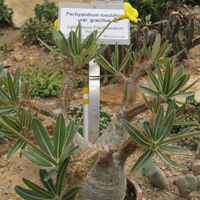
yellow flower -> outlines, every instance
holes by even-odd
[[[58,31],[58,20],[57,18],[54,22],[54,26]]]
[[[138,11],[132,7],[129,3],[125,2],[123,5],[125,10],[124,9],[125,14],[118,17],[117,20],[127,19],[128,17],[132,22],[133,20],[136,24],[138,20],[137,19],[138,15]]]

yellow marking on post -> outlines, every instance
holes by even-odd
[[[89,88],[83,88],[83,94],[89,94]]]
[[[89,104],[89,99],[84,99],[83,102],[84,100],[84,104]]]

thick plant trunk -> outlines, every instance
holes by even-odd
[[[79,193],[78,199],[101,200],[124,200],[126,193],[126,184],[125,163],[128,156],[137,150],[138,146],[130,137],[122,125],[120,121],[123,118],[130,120],[134,116],[147,109],[143,102],[134,105],[135,91],[136,84],[139,77],[150,63],[144,63],[144,66],[140,69],[140,73],[132,74],[129,79],[120,74],[117,76],[120,82],[125,82],[125,95],[123,103],[118,115],[114,118],[102,136],[93,144],[87,142],[78,134],[77,134],[73,143],[73,146],[79,146],[78,150],[72,159],[84,159],[81,163],[77,165],[68,167],[64,183],[68,185],[68,189],[78,186],[81,186],[85,189]],[[70,70],[72,74],[71,73],[66,84],[66,88],[70,91],[61,102],[61,108],[64,109],[64,105],[69,102],[71,97],[72,85],[74,82],[73,74],[75,70]]]
[[[124,200],[126,193],[126,176],[124,167],[125,163],[125,161],[117,158],[117,154],[116,153],[113,155],[111,155],[106,158],[102,163],[98,162],[94,168],[89,174],[83,185],[82,186],[86,189],[81,192],[81,196],[80,199],[102,200]]]
[[[125,162],[127,157],[137,149],[137,146],[135,142],[129,139],[129,137],[127,133],[120,122],[121,116],[118,115],[111,123],[103,135],[99,138],[95,144],[88,143],[79,135],[75,136],[74,146],[80,145],[80,147],[75,157],[77,160],[77,155],[79,155],[79,158],[83,158],[84,160],[79,167],[72,168],[68,168],[68,172],[66,175],[66,179],[65,184],[67,184],[71,187],[77,186],[81,186],[85,189],[80,193],[79,199],[102,200],[124,200],[126,193],[126,185]],[[89,172],[86,172],[89,167],[90,169],[91,163],[96,159],[95,164],[91,168]],[[126,151],[122,150],[126,149]]]

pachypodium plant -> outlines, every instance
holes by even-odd
[[[63,188],[64,175],[66,172],[67,165],[71,165],[81,161],[80,159],[73,159],[71,162],[71,157],[74,151],[77,150],[78,146],[72,148],[72,143],[80,123],[75,126],[74,120],[71,120],[67,127],[65,121],[64,116],[62,113],[57,116],[54,132],[53,139],[53,144],[47,131],[40,121],[35,117],[32,118],[32,127],[35,138],[37,142],[38,146],[35,145],[31,142],[22,134],[15,127],[7,121],[0,121],[0,124],[10,132],[4,132],[5,135],[11,138],[19,138],[19,139],[10,151],[8,155],[8,159],[16,151],[23,142],[27,145],[27,150],[22,149],[20,152],[37,165],[22,164],[26,166],[35,168],[40,169],[40,177],[43,184],[47,190],[45,190],[39,186],[24,178],[23,177],[23,181],[31,190],[18,186],[15,187],[15,190],[22,198],[27,199],[33,198],[34,199],[53,199],[55,200],[74,199],[78,191],[82,190],[84,188],[80,187],[72,188],[66,192],[67,185]],[[56,186],[55,187],[51,179],[51,177],[57,172]],[[94,164],[92,162],[91,166]]]
[[[157,41],[151,50],[151,55],[149,60],[141,64],[142,69],[132,73],[129,77],[123,76],[121,68],[122,64],[117,63],[117,50],[113,56],[113,60],[114,68],[109,64],[109,68],[113,70],[113,74],[121,81],[125,84],[124,100],[122,106],[105,131],[97,141],[93,144],[86,141],[77,132],[79,124],[75,126],[73,120],[66,126],[67,111],[64,105],[68,105],[71,97],[77,70],[84,64],[101,54],[106,47],[93,46],[101,34],[97,37],[97,31],[92,32],[81,44],[81,26],[79,22],[76,31],[71,31],[67,40],[62,33],[53,28],[53,33],[55,41],[60,51],[56,51],[44,43],[43,44],[62,57],[66,63],[66,69],[68,69],[68,76],[64,82],[60,95],[60,99],[68,104],[62,104],[59,111],[62,110],[64,114],[59,114],[56,120],[53,137],[53,142],[43,125],[37,118],[33,117],[32,122],[32,127],[38,146],[33,145],[30,141],[4,121],[0,119],[0,124],[14,135],[28,144],[26,150],[22,148],[21,153],[37,165],[25,165],[38,168],[44,175],[40,176],[43,184],[48,190],[42,190],[37,186],[24,178],[24,182],[31,190],[24,189],[19,186],[15,187],[16,192],[25,199],[29,199],[31,194],[33,199],[74,199],[74,197],[66,197],[65,188],[70,189],[75,187],[76,191],[83,188],[80,192],[79,199],[118,200],[123,200],[126,193],[126,180],[125,163],[128,157],[142,146],[144,152],[131,169],[131,174],[139,171],[148,161],[152,155],[156,154],[162,161],[171,166],[186,169],[186,167],[173,161],[162,152],[165,151],[184,152],[188,150],[169,145],[181,138],[194,135],[200,134],[200,132],[191,132],[195,127],[186,128],[175,136],[169,137],[169,133],[173,125],[176,113],[176,110],[171,103],[165,120],[164,115],[164,106],[160,105],[151,124],[146,119],[144,122],[144,133],[138,130],[124,119],[129,119],[146,109],[145,102],[134,104],[133,91],[135,84],[142,73],[147,72],[152,82],[158,91],[141,87],[144,91],[164,101],[172,101],[175,97],[180,96],[179,90],[183,90],[181,94],[187,96],[189,88],[184,89],[182,88],[191,76],[187,74],[183,74],[182,66],[174,76],[171,72],[172,67],[168,60],[164,79],[161,71],[157,70],[159,81],[150,69],[159,68],[155,58],[159,57],[163,59],[161,55],[166,51],[168,44],[160,50],[160,46]],[[137,22],[138,12],[127,3],[124,3],[125,14],[110,22],[116,21],[127,18]],[[51,177],[55,175],[57,172],[56,187],[52,186]],[[75,167],[70,165],[66,171],[67,165],[76,163]],[[70,163],[71,155],[73,159]],[[49,172],[44,172],[45,168]],[[23,196],[24,193],[29,196]],[[82,163],[80,159],[83,159]]]

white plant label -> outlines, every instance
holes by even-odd
[[[86,38],[92,31],[97,30],[99,35],[101,32],[112,19],[125,13],[123,9],[101,9],[75,8],[60,7],[59,19],[59,29],[63,32],[66,37],[68,37],[71,30],[75,31],[76,28],[78,23],[78,19],[81,23],[82,29],[82,40]],[[130,43],[129,34],[130,30],[129,25],[129,19],[125,19],[116,22],[112,22],[109,26],[101,36],[97,42],[97,43],[101,43],[102,42],[105,44],[115,44],[116,41],[118,41],[118,44],[128,44]]]

